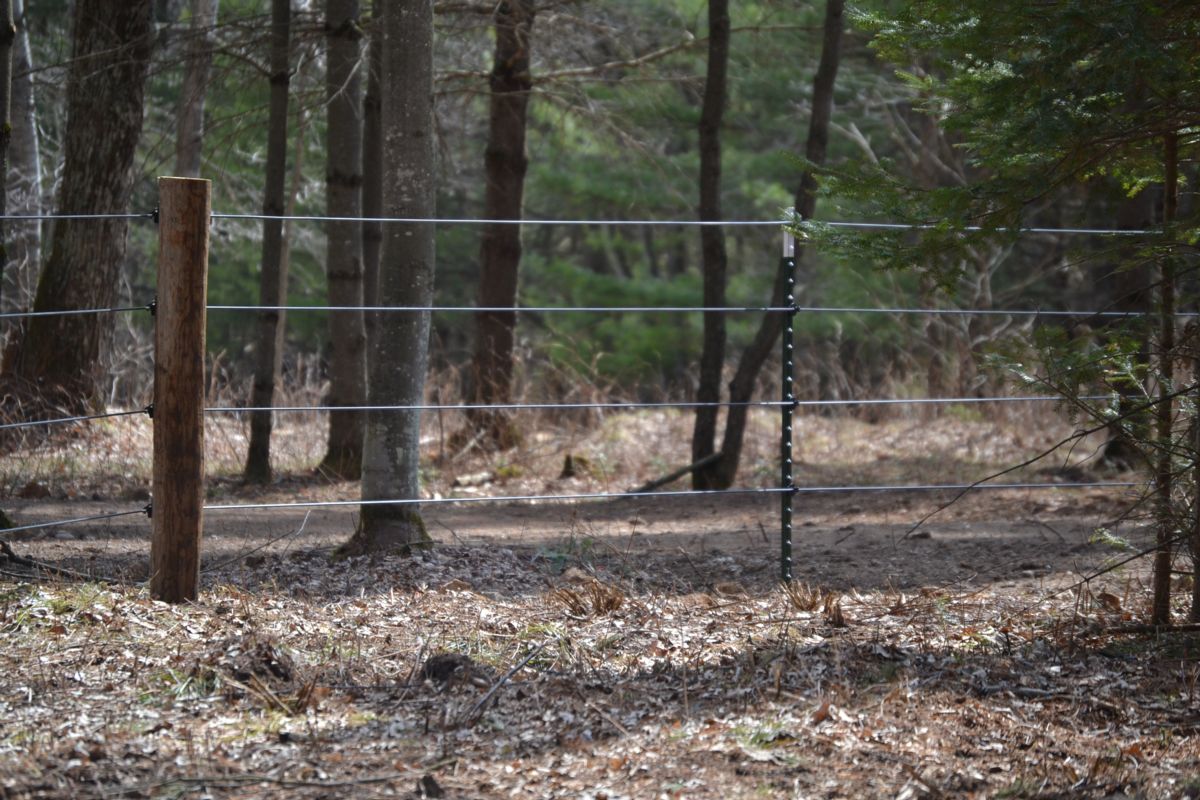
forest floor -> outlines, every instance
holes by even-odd
[[[201,598],[175,607],[149,599],[145,586],[149,522],[138,515],[10,534],[14,559],[0,559],[0,797],[343,797],[551,798],[1200,797],[1200,635],[1145,633],[1146,563],[1129,557],[1152,538],[1128,488],[978,491],[915,525],[954,496],[947,492],[825,493],[796,496],[795,583],[778,583],[778,495],[430,506],[425,514],[437,546],[412,557],[330,558],[354,526],[353,508],[210,511],[206,519]],[[808,486],[971,481],[1042,450],[1070,429],[1032,416],[990,420],[960,416],[879,421],[803,417],[798,422],[798,482]],[[442,497],[622,490],[664,471],[685,455],[688,418],[648,413],[607,417],[569,427],[541,426],[518,453],[440,459],[442,436],[430,436],[428,487]],[[2,504],[18,525],[83,516],[144,505],[146,425],[104,426],[4,459]],[[353,499],[357,484],[333,483],[300,471],[321,431],[310,423],[280,437],[280,457],[296,465],[271,486],[251,490],[232,479],[239,427],[228,423],[210,431],[211,503]],[[1004,479],[1096,479],[1080,447]],[[770,423],[752,435],[743,472],[752,488],[774,481]],[[90,576],[80,581],[29,567],[23,558]],[[1181,620],[1191,579],[1182,577],[1176,596]],[[573,453],[576,476],[562,476],[564,454]]]

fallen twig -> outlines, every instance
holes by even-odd
[[[232,557],[208,566],[201,570],[202,573],[208,573],[241,560],[283,539],[298,535],[303,532],[311,515],[312,511],[310,509],[305,515],[299,528],[294,531],[286,532],[270,539],[258,546],[242,552]]]
[[[0,540],[0,553],[10,561],[15,564],[43,571],[58,576],[86,582],[97,582],[115,584],[122,583],[119,580],[99,575],[88,575],[64,568],[58,567],[16,554],[7,541]]]
[[[615,727],[623,736],[630,736],[629,730],[622,725],[609,714],[590,701],[585,701],[585,706],[594,711],[605,720]]]
[[[541,652],[545,648],[547,643],[543,642],[536,647],[520,662],[513,667],[490,688],[480,700],[476,702],[464,717],[463,724],[472,724],[487,706],[498,691],[503,686],[519,671]]]
[[[632,493],[647,493],[667,484],[671,483],[687,474],[701,469],[719,460],[722,456],[722,452],[716,452],[688,465],[678,469],[660,478],[648,482],[629,491]]]
[[[1191,385],[1148,402],[1117,416],[1113,417],[1094,427],[1077,430],[1050,447],[1030,458],[977,480],[958,492],[955,496],[921,518],[908,529],[899,541],[907,539],[933,517],[955,504],[969,492],[988,482],[1033,464],[1048,456],[1065,445],[1106,429],[1118,422],[1155,407],[1165,401],[1195,391],[1197,385]]]
[[[200,785],[215,788],[235,788],[258,783],[297,788],[319,788],[332,789],[397,781],[406,782],[412,779],[412,772],[393,772],[370,775],[348,780],[309,780],[278,777],[262,774],[228,775],[206,775],[182,776],[139,785],[123,787],[115,787],[104,792],[105,796],[119,796],[133,794],[142,794],[150,790],[167,788],[173,786]]]

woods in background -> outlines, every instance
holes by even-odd
[[[152,177],[170,171],[213,178],[218,211],[262,211],[266,219],[216,221],[210,302],[264,306],[256,315],[213,315],[208,341],[231,389],[246,406],[273,407],[304,355],[318,354],[326,405],[422,405],[431,369],[461,402],[566,401],[597,389],[630,399],[732,404],[698,408],[690,451],[696,489],[735,485],[751,399],[764,392],[763,367],[776,351],[783,315],[518,315],[517,306],[777,306],[784,302],[776,228],[624,226],[619,221],[780,219],[793,206],[805,245],[798,253],[801,305],[872,306],[906,299],[922,307],[1111,309],[1154,314],[1155,325],[1092,323],[1108,361],[1085,364],[1072,356],[1072,328],[1001,316],[864,320],[833,315],[796,319],[797,398],[843,399],[904,389],[948,397],[998,391],[1022,347],[1034,344],[1035,381],[1074,400],[1078,411],[1112,427],[1109,465],[1154,469],[1163,577],[1185,530],[1200,553],[1200,506],[1187,470],[1196,455],[1180,387],[1192,375],[1192,340],[1177,329],[1175,311],[1193,307],[1195,108],[1200,13],[1187,4],[1140,2],[1084,13],[1071,4],[869,3],[849,15],[841,0],[592,4],[567,0],[445,3],[271,0],[6,4],[14,24],[0,24],[0,76],[14,120],[4,138],[9,212],[148,212],[154,205]],[[7,225],[2,307],[38,311],[140,305],[151,301],[153,232],[139,221],[114,219]],[[111,314],[9,321],[2,367],[9,404],[36,403],[73,412],[144,401],[147,319],[119,325]],[[321,472],[331,479],[363,479],[363,498],[419,497],[420,411],[332,412]],[[353,548],[422,545],[427,537],[411,506],[366,506]],[[507,449],[522,443],[520,425],[505,411],[472,409],[450,440],[452,448]],[[244,480],[272,481],[272,412],[251,412]],[[1151,229],[1157,238],[1122,241],[1015,236],[1020,226]],[[909,223],[922,229],[864,235],[821,228],[819,218]],[[470,306],[494,308],[467,325],[460,314],[362,312],[361,306]],[[481,226],[358,222],[363,217],[503,219]],[[1102,385],[1115,401],[1094,408],[1077,399]],[[284,305],[350,308],[322,314],[285,314]],[[555,218],[597,220],[592,226],[517,223]],[[279,219],[297,213],[338,218],[317,223]]]

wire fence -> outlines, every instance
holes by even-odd
[[[942,229],[939,225],[928,223],[900,223],[845,220],[825,221],[790,219],[728,220],[703,220],[623,219],[615,220],[528,218],[467,218],[301,215],[276,215],[256,213],[234,213],[212,212],[211,220],[344,222],[451,225],[621,226],[638,227],[777,227],[793,224],[848,230],[886,230],[905,231]],[[1020,226],[1015,228],[1005,227],[965,226],[957,229],[962,232],[1046,235],[1125,236],[1161,235],[1161,230],[1118,228]],[[157,209],[147,212],[12,214],[0,215],[0,221],[32,221],[125,219],[158,220],[159,214]]]
[[[788,406],[795,408],[893,406],[912,405],[943,405],[1027,403],[1059,403],[1068,402],[1061,396],[996,396],[959,397],[792,400],[788,401],[702,402],[679,401],[663,402],[593,402],[454,404],[342,405],[213,406],[203,409],[208,414],[237,414],[262,412],[293,413],[443,411],[530,410],[621,410],[731,408],[735,407],[776,409]],[[139,409],[121,410],[94,414],[0,424],[0,431],[43,426],[51,426],[138,415],[153,417],[153,405]],[[1085,395],[1075,399],[1086,402],[1116,402],[1116,395]]]
[[[127,306],[120,307],[51,310],[43,311],[25,311],[0,313],[0,319],[9,319],[89,315],[112,314],[137,311],[147,311],[151,310],[150,306]]]
[[[260,502],[204,505],[204,510],[211,512],[295,508],[324,508],[374,506],[413,506],[491,503],[546,502],[606,499],[610,500],[630,499],[729,496],[734,495],[772,495],[966,491],[975,489],[992,490],[1062,489],[1131,487],[1144,485],[1133,481],[1045,482],[953,484],[937,484],[838,486],[750,487],[713,490],[673,490],[648,492],[597,492],[494,496],[439,497],[400,499]]]
[[[125,410],[85,415],[71,416],[45,420],[24,421],[0,424],[0,430],[11,430],[41,426],[49,426],[63,424],[75,423],[143,414],[150,414],[149,408],[134,410]]]
[[[474,218],[329,216],[325,215],[277,215],[250,213],[229,213],[213,212],[212,220],[284,221],[388,223],[436,225],[491,225],[669,227],[778,227],[794,224],[837,229],[891,231],[915,231],[941,229],[939,225],[927,223],[903,223],[856,221],[819,221],[792,219],[725,220],[702,220],[624,219],[612,220],[533,218]],[[1015,228],[1005,227],[963,226],[958,231],[972,233],[1052,235],[1121,236],[1158,235],[1161,231],[1149,229],[1021,226]]]
[[[1134,311],[1037,309],[977,309],[889,307],[757,306],[728,306],[716,307],[694,306],[515,306],[489,307],[467,306],[351,306],[300,305],[209,305],[206,310],[228,312],[351,312],[374,313],[491,313],[495,314],[546,313],[717,313],[725,314],[768,313],[872,314],[950,316],[1020,316],[1058,318],[1143,318],[1157,315],[1152,312]],[[1183,319],[1200,316],[1200,312],[1179,311],[1173,315]]]
[[[204,408],[205,413],[380,412],[434,411],[698,409],[743,407],[781,410],[782,424],[784,471],[782,485],[771,487],[737,487],[725,489],[655,491],[653,497],[693,497],[731,495],[776,495],[783,498],[783,579],[790,578],[790,498],[796,495],[899,492],[964,492],[974,490],[1038,490],[1126,488],[1144,485],[1131,481],[982,483],[797,486],[791,474],[791,413],[799,408],[1059,402],[1062,397],[1040,396],[833,398],[800,401],[792,396],[790,384],[784,386],[784,399],[737,402],[600,402],[457,404],[220,406]],[[786,305],[734,306],[469,306],[207,305],[207,310],[221,312],[291,312],[553,314],[563,313],[780,314],[788,317],[787,333],[790,337],[791,321],[799,314],[996,316],[1046,318],[1139,318],[1149,312],[1102,310],[917,308],[799,306],[789,297]],[[211,220],[353,222],[452,225],[671,226],[676,227],[782,227],[788,220],[620,220],[357,217],[213,213]],[[205,511],[362,506],[396,506],[526,502],[530,503],[647,498],[643,491],[405,498],[214,504],[202,506]],[[1160,231],[1095,228],[997,228],[967,227],[964,231],[1045,235],[1128,236],[1153,235]],[[153,405],[141,409],[5,423],[0,430],[83,423],[108,418],[153,414]],[[0,313],[0,319],[109,314],[154,310],[154,302],[147,305]],[[4,220],[48,220],[159,219],[157,210],[148,213],[5,215]],[[152,516],[152,505],[143,508],[13,527],[9,533],[99,521],[141,514]],[[811,223],[825,227],[865,230],[924,230],[936,226],[919,224],[839,221]],[[1091,402],[1114,401],[1112,394],[1079,398]],[[1197,312],[1180,312],[1178,317],[1196,317]],[[786,385],[792,378],[785,365]]]
[[[365,306],[212,304],[205,307],[208,311],[231,312],[335,312],[380,313],[487,313],[491,314],[552,313],[709,313],[735,314],[756,313],[874,314],[948,316],[1078,318],[1114,318],[1135,319],[1162,316],[1154,312],[1134,311],[1048,309],[981,309],[849,306],[719,306],[491,306]],[[8,312],[0,313],[0,319],[110,314],[144,311],[154,313],[154,304],[133,306]],[[1200,316],[1200,312],[1178,310],[1173,316],[1180,318],[1194,318]]]

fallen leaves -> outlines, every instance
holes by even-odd
[[[667,570],[646,562],[623,574],[621,561],[592,561],[555,575],[536,549],[447,547],[406,559],[268,559],[254,571],[232,564],[196,606],[172,606],[151,601],[137,587],[7,582],[0,591],[0,793],[51,796],[85,793],[186,793],[203,787],[213,797],[353,795],[361,785],[407,796],[487,797],[994,796],[1100,796],[1120,790],[1151,796],[1178,794],[1178,779],[1200,766],[1196,677],[1160,652],[1163,640],[1111,637],[1105,627],[1142,600],[1137,586],[1094,588],[1094,595],[1025,595],[988,590],[834,592],[819,586],[774,586],[719,579],[682,587]],[[727,574],[726,556],[692,557],[690,569]]]

